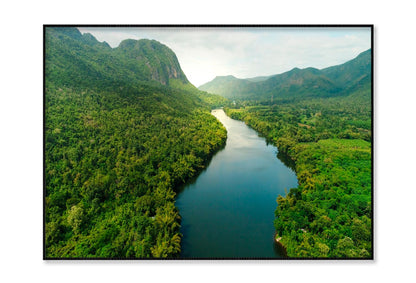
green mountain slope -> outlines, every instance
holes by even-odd
[[[266,79],[270,78],[270,76],[257,76],[259,77],[247,78],[245,79],[251,82],[258,82],[268,80]]]
[[[210,93],[214,93],[222,96],[228,98],[233,98],[238,96],[245,92],[245,91],[251,83],[250,81],[243,79],[239,79],[233,76],[218,76],[213,80],[205,84],[200,86],[199,89]]]
[[[169,84],[170,79],[178,79],[184,83],[189,83],[179,64],[177,57],[168,47],[154,40],[134,40],[130,39],[128,40],[124,40],[115,51],[122,57],[126,58],[132,71],[142,73],[141,78],[145,77],[149,79],[158,81],[164,85]]]
[[[343,64],[322,69],[322,73],[332,80],[336,83],[343,87],[350,85],[354,85],[363,80],[367,79],[371,77],[371,49],[370,49],[361,53],[355,58]]]
[[[198,88],[202,90],[221,95],[227,98],[241,100],[260,100],[287,99],[329,97],[348,95],[350,93],[349,89],[354,88],[371,78],[371,50],[367,50],[359,55],[354,59],[347,62],[341,65],[331,67],[320,70],[313,68],[307,68],[303,69],[295,68],[290,71],[277,75],[270,76],[266,78],[240,79],[231,76],[223,77],[218,77]]]
[[[288,72],[278,75],[270,77],[268,80],[254,84],[250,90],[253,98],[260,99],[267,99],[270,97],[278,98],[299,97],[322,97],[335,96],[339,91],[339,89],[335,83],[326,77],[317,69],[312,68],[300,69],[296,68]]]
[[[174,204],[176,187],[198,173],[205,165],[210,156],[224,144],[227,132],[209,112],[211,105],[224,100],[198,90],[188,82],[180,67],[175,54],[167,47],[155,41],[145,40],[126,40],[115,50],[88,34],[83,35],[75,28],[45,28],[45,246],[45,258],[127,258],[176,257],[180,251],[179,214]]]
[[[65,28],[48,28],[46,32],[46,64],[45,72],[47,77],[56,82],[62,83],[69,86],[110,87],[120,86],[126,82],[152,82],[156,81],[160,84],[169,85],[171,79],[177,79],[185,83],[189,83],[179,64],[175,54],[166,46],[154,40],[126,40],[120,43],[119,47],[112,49],[105,43],[100,43],[90,34],[81,34],[77,29]]]

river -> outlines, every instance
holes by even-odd
[[[277,157],[277,148],[269,143],[254,130],[250,128],[243,122],[229,118],[222,109],[216,109],[211,112],[227,129],[227,137],[226,146],[214,155],[206,169],[195,179],[186,184],[178,193],[176,203],[181,215],[182,251],[180,257],[185,258],[275,258],[284,256],[284,251],[273,240],[275,230],[273,225],[274,213],[277,205],[276,199],[279,194],[285,195],[285,190],[297,186],[297,179],[295,173],[281,162]]]

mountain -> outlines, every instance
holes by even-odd
[[[245,79],[252,82],[256,82],[263,81],[267,80],[270,76],[257,76],[259,77],[247,78]]]
[[[143,70],[144,77],[158,81],[164,85],[167,85],[171,79],[177,79],[185,83],[189,83],[179,64],[178,60],[174,52],[165,45],[162,44],[155,40],[147,40],[145,39],[137,40],[128,39],[121,42],[119,46],[115,51],[119,54],[127,58],[131,65],[135,64],[137,70]]]
[[[172,80],[178,80],[185,84],[189,83],[179,64],[177,57],[171,49],[157,41],[144,39],[138,40],[127,39],[120,43],[119,47],[113,49],[105,42],[99,42],[90,34],[81,34],[77,28],[59,28],[46,28],[45,61],[45,75],[52,80],[61,82],[66,85],[85,86],[117,86],[126,82],[143,82],[156,81],[163,85],[169,85]]]
[[[367,79],[371,77],[371,49],[370,49],[361,53],[355,58],[343,64],[322,69],[322,73],[335,82],[343,87],[347,86],[349,84],[356,84],[360,81]]]
[[[250,83],[248,80],[243,79],[239,79],[231,75],[227,76],[217,76],[211,81],[199,87],[200,90],[206,91],[210,93],[214,93],[229,98],[235,97],[242,93],[249,87]]]
[[[273,96],[276,98],[282,97],[282,98],[298,96],[307,97],[325,97],[335,95],[339,89],[336,84],[322,74],[318,69],[312,68],[301,69],[295,68],[292,70],[279,75],[273,76],[264,81],[252,84],[250,90],[254,97],[269,97]],[[262,96],[258,95],[259,92]]]
[[[258,77],[250,79],[239,79],[232,76],[218,77],[211,81],[199,87],[199,89],[209,92],[221,95],[229,99],[262,100],[295,98],[304,97],[331,97],[348,95],[352,90],[360,86],[368,83],[371,79],[371,49],[360,54],[355,58],[343,64],[323,69],[309,68],[302,69],[296,68],[284,73],[267,77]]]

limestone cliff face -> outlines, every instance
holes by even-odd
[[[178,60],[175,54],[171,49],[157,41],[148,39],[134,40],[130,39],[122,41],[117,48],[112,48],[105,42],[99,42],[93,35],[86,33],[82,35],[76,27],[48,27],[45,31],[45,47],[47,52],[45,73],[47,77],[53,81],[57,81],[67,86],[96,86],[113,88],[145,81],[149,82],[154,81],[164,85],[169,85],[174,80],[178,80],[185,84],[189,83],[181,68]]]
[[[155,40],[146,40],[148,39],[135,40],[129,39],[122,41],[116,51],[133,60],[138,66],[140,71],[150,79],[158,81],[162,84],[167,85],[169,84],[170,79],[178,79],[185,83],[189,83],[181,68],[175,53],[171,49]]]

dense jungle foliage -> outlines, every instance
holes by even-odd
[[[286,196],[278,196],[275,225],[278,237],[286,249],[289,257],[304,258],[367,258],[372,256],[372,167],[371,152],[372,132],[371,85],[369,81],[357,87],[346,97],[305,99],[288,101],[283,99],[272,102],[244,101],[225,109],[230,118],[242,120],[265,136],[270,141],[277,145],[280,152],[286,153],[294,162],[299,184],[297,188],[292,188]]]
[[[197,89],[189,83],[174,53],[166,46],[154,40],[124,40],[116,49],[103,42],[98,42],[91,34],[81,34],[76,28],[60,27],[46,27],[45,32],[45,232],[45,258],[130,258],[177,257],[180,251],[180,218],[175,203],[175,189],[200,171],[215,151],[224,146],[227,131],[208,111],[213,108],[227,104],[226,112],[230,117],[244,121],[278,146],[280,152],[288,155],[294,162],[299,184],[284,196],[279,196],[275,224],[278,239],[286,248],[288,256],[300,258],[371,258],[373,254],[372,239],[372,144],[371,49],[345,64],[320,70],[312,68],[292,70],[280,75],[242,80],[232,77],[220,77],[207,85],[230,95],[236,101],[229,103],[227,99]]]
[[[88,34],[81,35],[76,28],[45,28],[45,148],[45,258],[129,258],[176,257],[180,251],[180,217],[175,206],[175,188],[197,174],[216,150],[223,146],[226,138],[226,130],[209,112],[210,108],[225,102],[223,98],[199,91],[187,81],[173,52],[165,46],[155,41],[125,41],[115,50]]]

